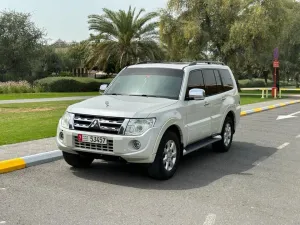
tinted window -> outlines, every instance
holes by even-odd
[[[217,86],[217,93],[222,93],[223,91],[223,87],[220,75],[218,71],[216,70],[214,70],[215,77]]]
[[[112,84],[106,92],[105,94],[110,95],[114,94],[125,95],[131,95],[142,96],[146,97],[149,96],[176,99],[178,99],[181,88],[184,72],[183,70],[174,69],[156,68],[127,68],[120,73],[118,77],[114,80]]]
[[[215,77],[214,72],[213,70],[202,70],[203,75],[204,79],[206,95],[209,96],[216,94],[217,94],[217,86]]]
[[[205,89],[203,78],[202,74],[200,70],[194,70],[196,71],[191,71],[189,77],[187,91],[186,95],[187,93],[188,95],[189,90],[191,90],[193,88],[198,88]]]
[[[224,91],[228,91],[233,89],[234,85],[233,86],[233,81],[231,77],[231,75],[228,70],[224,70],[226,69],[222,70],[219,70],[221,77],[223,83]]]

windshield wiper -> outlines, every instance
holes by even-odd
[[[150,97],[159,98],[163,98],[174,99],[174,98],[166,96],[154,95],[140,94],[142,95],[128,95],[130,96],[145,97]]]
[[[153,95],[149,95],[143,94],[141,95],[128,95],[131,96],[144,97],[157,97]]]
[[[104,94],[107,95],[113,95],[117,96],[118,95],[122,95],[124,94],[116,93],[110,93],[108,94]]]

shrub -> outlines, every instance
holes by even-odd
[[[262,79],[246,79],[242,80],[239,80],[240,87],[243,88],[261,87],[266,87],[265,81]]]
[[[34,90],[31,86],[27,81],[20,81],[16,82],[10,81],[8,82],[0,82],[0,94],[13,93],[29,93],[34,92]]]
[[[243,80],[239,80],[240,88],[252,88],[271,87],[273,86],[273,82],[272,80],[268,80],[266,86],[265,81],[264,79],[245,79]],[[287,81],[280,81],[280,86],[293,86],[294,84],[286,82]]]
[[[47,78],[41,79],[34,82],[34,84],[39,91],[42,92],[86,92],[99,91],[99,89],[100,85],[106,83],[110,83],[111,79],[102,80],[98,80],[91,78],[66,77],[49,77]]]
[[[75,75],[71,72],[70,72],[65,71],[61,72],[57,75],[55,76],[62,77],[75,77]]]

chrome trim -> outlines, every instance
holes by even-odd
[[[121,135],[125,135],[126,128],[130,120],[131,119],[125,119],[122,124],[119,130],[119,133],[117,134]]]
[[[74,117],[74,120],[77,121],[87,122],[91,122],[94,120],[90,119],[92,120],[86,118],[82,119],[79,117]]]
[[[92,121],[98,120],[100,124],[100,130],[98,131],[91,131],[94,132],[113,132],[114,134],[118,134],[121,129],[121,127],[125,120],[124,118],[114,118],[98,116],[91,115],[87,115],[75,114],[73,121],[73,126],[75,130],[79,129],[83,129],[87,131],[87,132],[90,131],[90,125],[94,122]]]
[[[68,128],[73,130],[74,128],[74,122],[75,114],[71,113],[70,114],[69,126],[70,127]]]

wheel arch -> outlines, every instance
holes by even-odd
[[[186,137],[184,135],[184,125],[182,128],[181,125],[180,120],[172,119],[165,123],[158,136],[156,142],[155,146],[153,150],[153,154],[156,155],[156,152],[163,136],[166,132],[171,131],[175,133],[178,137],[180,142],[181,147],[180,145],[182,151],[180,152],[183,152],[185,140]]]
[[[232,119],[233,123],[233,133],[235,133],[236,129],[236,120],[234,112],[231,110],[230,110],[225,117],[223,123],[224,124],[225,119],[228,117]]]

